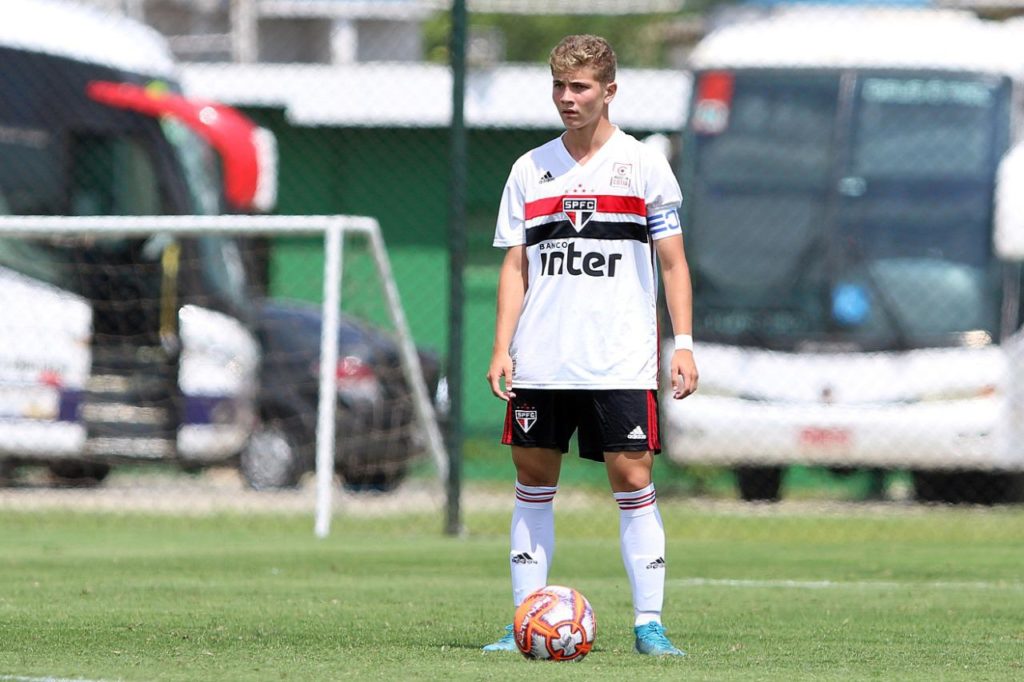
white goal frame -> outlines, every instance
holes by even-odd
[[[449,459],[404,312],[377,220],[367,216],[332,215],[302,216],[265,216],[224,215],[216,216],[0,216],[0,237],[40,237],[101,235],[107,237],[136,237],[162,233],[176,236],[191,237],[215,234],[243,236],[302,235],[324,235],[325,258],[320,368],[328,368],[337,365],[338,333],[340,314],[344,236],[349,233],[364,235],[368,239],[397,337],[404,377],[411,388],[416,419],[426,435],[428,448],[438,471],[439,481],[447,480]],[[314,533],[322,539],[330,530],[335,453],[335,414],[337,395],[332,371],[320,371],[319,376],[316,439],[316,504]]]

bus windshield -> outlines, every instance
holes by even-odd
[[[141,127],[100,132],[72,131],[65,138],[42,129],[0,127],[0,214],[96,216],[110,215],[217,214],[223,210],[217,154],[192,131],[169,116]],[[121,238],[90,240],[0,238],[0,265],[71,291],[84,294],[80,259],[135,257],[135,240]],[[221,235],[206,235],[196,238],[199,274],[206,287],[234,310],[245,310],[248,304],[244,269],[236,241]],[[155,265],[160,249],[142,248],[142,256]],[[163,242],[154,241],[153,247],[163,247]]]
[[[998,268],[991,252],[992,195],[996,166],[1008,143],[1010,85],[1003,79],[985,76],[884,73],[858,75],[818,72],[737,71],[705,73],[698,78],[683,176],[695,293],[695,325],[709,341],[784,349],[820,344],[869,349],[936,346],[996,338],[1000,302]]]

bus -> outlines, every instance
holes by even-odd
[[[246,275],[237,241],[218,235],[181,239],[155,234],[147,238],[16,238],[0,234],[0,479],[23,463],[47,465],[56,476],[70,481],[101,480],[118,461],[169,461],[193,469],[233,457],[245,447],[255,423],[260,351],[251,329]],[[268,210],[273,204],[277,178],[273,138],[234,109],[185,97],[176,81],[174,61],[164,39],[147,27],[115,14],[57,0],[5,0],[0,21],[0,215],[95,216],[211,214]]]
[[[785,471],[793,466],[822,467],[839,474],[869,470],[882,479],[897,470],[919,500],[989,502],[1019,500],[1024,490],[1021,391],[1021,251],[1016,240],[1024,209],[1014,195],[1024,184],[1009,162],[1020,149],[1024,91],[1024,33],[1019,28],[943,10],[805,7],[771,11],[714,29],[694,49],[689,60],[694,77],[678,170],[684,194],[684,222],[694,287],[694,330],[699,343],[700,391],[683,402],[664,400],[664,439],[670,458],[682,464],[708,464],[732,468],[743,500],[778,500]]]

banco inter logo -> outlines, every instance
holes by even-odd
[[[562,202],[562,210],[565,214],[570,222],[577,232],[581,231],[586,224],[590,221],[597,209],[597,198],[579,198],[563,197]]]
[[[614,277],[616,273],[616,266],[624,255],[616,253],[605,254],[600,252],[589,252],[578,250],[572,240],[542,242],[540,246],[540,268],[542,276],[567,275],[575,276],[584,275],[594,277]]]

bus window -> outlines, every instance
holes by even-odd
[[[942,78],[865,77],[862,83],[858,104],[857,137],[851,171],[858,175],[922,178],[953,177],[990,179],[993,167],[992,158],[993,113],[998,94],[998,82]]]
[[[0,125],[0,197],[4,198],[0,206],[0,213],[16,215],[54,215],[62,212],[62,183],[60,158],[52,136],[48,131]]]
[[[129,137],[116,137],[96,135],[76,135],[72,144],[72,157],[70,199],[71,215],[84,216],[107,215],[154,215],[162,212],[157,176],[148,153],[137,141]]]
[[[34,240],[15,238],[1,238],[0,243],[0,267],[5,267],[41,281],[69,290],[72,286],[66,259],[52,249]]]
[[[691,265],[700,295],[695,297],[695,312],[701,328],[712,338],[772,337],[775,344],[824,329],[822,247],[833,158],[839,82],[836,75],[735,73],[726,125],[715,126],[712,133],[694,135],[688,162],[693,163],[687,217],[694,246]]]
[[[213,150],[185,125],[169,116],[165,116],[160,119],[160,125],[164,135],[174,149],[175,155],[182,168],[195,213],[203,215],[215,215],[223,212],[220,189],[222,185],[217,156]]]

